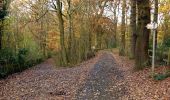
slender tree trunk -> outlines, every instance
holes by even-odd
[[[4,19],[0,20],[0,51],[2,48],[2,40],[3,28],[3,20]]]
[[[155,8],[154,11],[155,9],[154,13],[155,11],[154,16],[154,22],[158,23],[158,0],[154,0],[155,2]],[[156,35],[155,40],[155,46],[156,44],[155,48],[157,48],[157,42],[158,38],[157,40],[158,34],[158,32],[157,29],[155,35],[156,33],[155,37]]]
[[[124,56],[125,54],[125,34],[126,30],[125,25],[125,16],[126,4],[126,0],[123,0],[122,9],[122,18],[121,31],[121,43],[120,48],[119,55]]]
[[[149,22],[150,24],[150,3],[149,5],[150,1],[148,0],[137,0],[138,14],[138,20],[137,33],[138,31],[137,36],[137,41],[136,46],[135,61],[136,69],[141,69],[145,67],[148,62],[148,54],[149,42],[149,38],[150,30],[147,29],[146,26]]]
[[[89,39],[88,44],[88,51],[91,52],[92,50],[92,36],[90,28],[91,24],[90,19],[90,13],[91,9],[90,0],[86,1],[88,2],[87,5],[88,5],[87,12],[88,12],[87,16],[88,20],[87,24],[88,26],[87,25],[88,31],[88,41]]]
[[[40,29],[41,27],[40,33],[40,37],[41,41],[40,39],[41,43],[40,41],[40,46],[42,50],[44,58],[46,55],[45,51],[46,53],[44,42],[45,44],[44,38],[45,40],[44,36],[45,38],[44,29],[44,22],[43,24],[44,20],[44,17],[42,17],[40,21]],[[41,12],[42,14],[42,11]]]
[[[117,19],[118,21],[117,16],[117,6],[114,6],[114,34],[115,44],[117,47],[117,42],[116,44],[117,40]],[[117,1],[115,1],[115,5],[117,5]]]
[[[131,0],[131,10],[130,21],[130,25],[131,39],[131,56],[129,56],[133,59],[135,56],[136,40],[137,36],[136,38],[136,0]]]
[[[164,17],[163,29],[164,33],[163,38],[163,43],[164,45],[169,37],[169,28],[168,30],[169,25],[168,20],[169,22],[169,18],[166,14]]]
[[[3,28],[3,23],[4,19],[2,19],[4,18],[0,19],[0,51],[2,48],[2,40]],[[0,0],[0,11],[3,11],[3,5],[4,7],[3,1],[4,0]]]
[[[73,59],[72,54],[72,49],[73,47],[72,46],[73,42],[72,44],[73,40],[72,42],[73,38],[72,33],[72,27],[71,22],[72,24],[71,19],[71,4],[70,6],[71,1],[69,0],[67,0],[68,5],[68,9],[67,13],[68,15],[69,29],[68,34],[69,32],[68,43],[68,55],[70,59],[68,59],[70,63]]]
[[[97,48],[102,49],[102,29],[101,25],[97,25]]]
[[[15,34],[16,46],[15,44],[16,53],[17,53],[20,47],[20,42],[19,37],[20,39],[19,35],[20,31],[19,30],[19,18],[18,14],[14,15],[16,16],[16,20],[15,27],[16,31],[15,29]]]
[[[61,57],[62,65],[66,65],[67,64],[67,60],[66,51],[64,40],[65,40],[64,37],[64,21],[62,15],[62,2],[61,4],[60,0],[56,0],[57,4],[58,11],[57,12],[59,23],[60,37],[60,41],[61,53]]]

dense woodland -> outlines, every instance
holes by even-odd
[[[0,77],[4,77],[15,72],[19,72],[45,60],[52,57],[55,61],[58,66],[73,66],[93,57],[97,51],[105,49],[119,48],[119,54],[122,56],[127,56],[131,59],[135,60],[135,69],[142,69],[150,65],[150,62],[148,50],[152,48],[152,37],[151,30],[147,29],[146,25],[152,21],[157,22],[159,26],[156,32],[156,60],[159,65],[163,63],[164,56],[164,52],[169,52],[170,43],[170,10],[169,12],[170,4],[170,0],[0,0]]]

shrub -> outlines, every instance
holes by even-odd
[[[163,44],[159,44],[156,50],[156,62],[159,62],[160,65],[164,65],[165,63],[163,59],[167,59],[168,58],[168,54],[167,56],[166,51],[167,53],[169,48]]]
[[[170,47],[170,38],[168,38],[164,41],[163,45],[168,48]]]
[[[169,70],[164,73],[156,74],[155,74],[153,78],[156,80],[163,80],[169,77],[170,77],[170,71]]]
[[[2,78],[6,76],[7,76],[8,73],[10,73],[14,72],[14,67],[10,67],[13,65],[17,65],[17,58],[15,56],[13,51],[11,50],[13,49],[8,48],[4,48],[0,50],[0,77],[2,77]]]
[[[10,62],[16,62],[16,60],[13,54],[14,54],[11,49],[7,48],[3,48],[5,49],[0,50],[0,64],[2,65],[6,64]]]
[[[26,48],[22,48],[18,50],[18,53],[13,52],[11,48],[5,48],[1,50],[0,51],[0,78],[4,78],[8,75],[18,72],[20,72],[28,68],[29,67],[30,67],[43,61],[42,54],[38,52],[39,51],[32,53],[34,52],[30,52],[30,50]]]
[[[164,74],[156,74],[154,77],[155,80],[163,80],[168,77]]]
[[[26,57],[28,54],[28,49],[24,48],[20,49],[19,48],[18,57],[18,62],[20,66],[24,67],[26,62]]]

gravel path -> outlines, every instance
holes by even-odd
[[[128,94],[125,85],[126,87],[126,82],[124,82],[124,77],[123,73],[124,73],[115,62],[115,60],[112,55],[112,54],[108,52],[104,52],[100,57],[98,61],[94,66],[94,67],[90,72],[88,79],[87,79],[85,84],[77,91],[76,98],[78,100],[117,100],[122,99]]]

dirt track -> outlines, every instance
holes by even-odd
[[[117,55],[117,53],[112,54],[111,52],[107,51],[103,51],[98,53],[98,55],[94,58],[84,62],[74,67],[70,68],[55,68],[52,60],[50,59],[45,62],[22,72],[23,73],[14,74],[6,78],[7,79],[0,80],[0,100],[170,100],[170,78],[164,79],[166,80],[156,82],[151,78],[149,78],[150,69],[147,68],[143,70],[137,72],[133,72],[134,62],[125,57],[121,57]],[[161,67],[156,69],[157,72],[163,69]]]
[[[90,75],[86,81],[86,82],[83,87],[79,89],[77,96],[76,94],[76,99],[79,100],[116,100],[123,99],[126,94],[127,96],[126,83],[125,81],[124,83],[124,76],[122,70],[120,70],[118,65],[116,64],[115,60],[112,55],[111,53],[107,52],[103,52],[103,53],[100,57],[98,61],[94,66],[94,68],[90,71]]]

